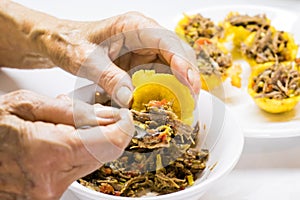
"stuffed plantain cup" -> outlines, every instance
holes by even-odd
[[[189,15],[184,14],[184,16],[178,23],[175,29],[175,31],[180,38],[181,38],[192,46],[193,46],[196,40],[203,37],[211,39],[214,38],[221,38],[223,34],[223,28],[215,24],[211,19],[203,17],[201,14]]]
[[[298,45],[296,44],[292,35],[286,32],[277,30],[273,27],[271,27],[266,30],[259,30],[250,34],[242,44],[241,47],[241,51],[243,56],[248,62],[252,67],[260,64],[279,61],[279,62],[292,61],[296,59],[298,49]]]
[[[300,76],[299,67],[293,62],[285,62],[283,63],[267,63],[259,65],[255,67],[250,76],[248,86],[248,92],[255,102],[261,109],[270,113],[280,113],[292,110],[296,106],[300,99]]]
[[[241,81],[239,76],[241,72],[241,69],[239,65],[234,65],[231,54],[227,50],[223,44],[216,41],[217,40],[212,40],[205,38],[198,38],[195,42],[193,47],[196,53],[197,63],[200,73],[202,88],[206,90],[211,90],[217,87],[229,77],[231,77],[231,84],[236,87],[241,87]]]
[[[264,14],[252,16],[247,15],[243,15],[237,12],[230,12],[227,16],[223,22],[220,22],[220,27],[221,25],[224,29],[224,37],[226,41],[232,40],[235,47],[239,48],[241,44],[250,34],[258,31],[259,30],[265,30],[269,28],[270,26],[270,21]]]
[[[169,74],[157,73],[153,70],[141,70],[134,73],[132,77],[132,81],[135,88],[133,95],[133,100],[132,109],[139,111],[145,109],[144,104],[148,103],[152,100],[160,101],[165,100],[168,102],[173,102],[171,107],[175,114],[185,123],[192,125],[194,120],[193,112],[196,106],[196,103],[188,87],[179,82],[177,78],[173,75]]]

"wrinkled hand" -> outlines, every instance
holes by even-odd
[[[131,116],[127,109],[118,109],[106,107],[99,105],[92,106],[81,102],[72,102],[69,98],[62,96],[56,99],[52,99],[26,91],[17,91],[0,97],[0,199],[58,199],[70,184],[77,179],[93,171],[102,165],[102,163],[113,160],[119,157],[131,139],[134,129]],[[84,129],[76,129],[75,126],[89,126],[92,128]]]
[[[142,64],[155,63],[162,63],[170,66],[172,71],[180,81],[189,86],[195,95],[198,95],[200,88],[199,74],[196,65],[194,52],[188,45],[183,42],[172,32],[165,29],[153,20],[135,12],[131,12],[122,15],[95,22],[78,22],[62,21],[46,32],[43,28],[37,28],[32,35],[41,50],[51,59],[53,63],[72,73],[81,77],[87,78],[97,83],[118,103],[122,106],[128,106],[133,88],[129,75],[125,72]]]

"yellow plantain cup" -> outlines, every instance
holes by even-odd
[[[241,15],[240,14],[239,12],[230,12],[226,17],[224,21],[220,22],[219,21],[219,26],[222,26],[224,29],[224,40],[227,41],[233,41],[234,46],[238,48],[237,49],[240,47],[241,43],[245,41],[246,39],[252,32],[246,28],[240,25],[240,26],[233,25],[228,21],[227,20],[232,17],[237,16]],[[267,19],[267,23],[269,24],[271,23],[270,19]]]
[[[133,74],[132,79],[133,84],[135,87],[133,94],[133,98],[132,109],[139,111],[145,109],[144,104],[150,103],[148,101],[155,100],[160,101],[165,99],[169,102],[172,102],[172,108],[174,112],[183,122],[187,124],[192,125],[194,121],[193,112],[196,106],[192,95],[189,88],[181,83],[177,79],[174,75],[169,74],[157,73],[153,70],[139,70]]]
[[[249,78],[248,87],[248,92],[249,94],[260,109],[270,113],[281,113],[289,111],[293,109],[297,105],[300,100],[300,95],[291,97],[284,99],[281,100],[277,99],[272,99],[264,97],[262,98],[257,98],[258,93],[256,93],[253,89],[253,83],[254,85],[253,79],[274,64],[273,62],[268,62],[270,63],[261,64],[255,67],[252,72]],[[284,62],[284,66],[290,64],[290,62]]]

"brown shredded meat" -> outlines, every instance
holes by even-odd
[[[223,28],[219,26],[215,25],[215,23],[209,18],[204,18],[201,14],[197,14],[192,16],[186,15],[184,16],[189,19],[189,21],[188,25],[184,26],[184,34],[186,39],[190,45],[193,45],[195,41],[199,38],[203,37],[208,38],[218,37],[218,38],[222,37],[223,33]]]
[[[256,16],[242,15],[238,14],[236,15],[232,15],[232,16],[227,18],[225,21],[227,21],[233,26],[241,26],[250,31],[251,32],[255,32],[259,30],[267,30],[270,26],[270,22],[267,18],[265,14],[255,15]]]
[[[295,61],[296,64],[299,70],[300,70],[300,58],[296,58]]]
[[[209,154],[207,150],[200,151],[195,148],[197,142],[196,138],[199,133],[199,125],[197,124],[195,128],[183,123],[171,109],[171,103],[163,101],[151,101],[145,105],[145,109],[141,111],[131,110],[136,128],[136,133],[128,146],[120,158],[114,161],[105,164],[94,172],[78,180],[79,183],[93,190],[112,195],[131,197],[139,197],[147,194],[150,192],[159,195],[178,191],[192,185],[206,167],[206,163]]]
[[[272,99],[285,99],[291,97],[300,95],[300,72],[292,68],[292,64],[288,66],[286,66],[280,63],[276,63],[261,73],[253,79],[254,83],[253,84],[253,89],[257,94],[256,98],[262,98],[264,97]]]
[[[116,167],[117,163],[115,162],[123,162],[118,164],[122,165],[140,163],[140,166],[150,161],[154,166],[157,158],[155,158],[144,160],[128,157],[124,155],[117,161],[110,163],[108,163],[95,172],[79,180],[79,183],[91,189],[108,194],[131,197],[139,197],[151,192],[158,194],[165,194],[182,190],[193,183],[188,182],[188,176],[195,180],[200,173],[206,168],[206,162],[208,158],[208,152],[204,150],[200,152],[194,149],[189,149],[182,155],[171,162],[166,167],[155,170],[142,173],[138,170],[128,170],[124,167]],[[123,159],[127,158],[126,163]],[[134,160],[128,161],[131,159],[136,159]]]
[[[287,47],[288,41],[283,36],[284,32],[282,31],[278,31],[274,32],[270,29],[267,30],[267,31],[259,29],[256,33],[253,41],[251,45],[242,44],[241,46],[241,50],[243,54],[247,56],[248,58],[253,59],[258,63],[264,63],[274,61],[279,61],[279,62],[288,60],[287,56],[289,56],[287,51]]]
[[[227,69],[231,67],[233,62],[232,57],[230,53],[225,53],[219,48],[218,47],[216,43],[205,43],[198,49],[196,49],[197,63],[200,73],[207,75],[215,74],[219,76],[223,75],[225,74]]]

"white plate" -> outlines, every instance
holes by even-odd
[[[300,104],[292,111],[281,114],[269,114],[259,109],[248,94],[247,89],[248,78],[250,73],[249,65],[244,61],[235,61],[240,63],[243,69],[242,78],[242,88],[238,89],[231,86],[228,80],[223,84],[225,93],[224,97],[222,98],[226,104],[230,107],[237,118],[241,126],[246,137],[259,138],[279,138],[300,136]],[[283,30],[291,33],[294,35],[296,43],[300,44],[300,14],[286,10],[270,7],[247,5],[242,5],[238,6],[229,6],[211,7],[189,11],[185,13],[190,14],[200,13],[205,17],[210,18],[217,23],[223,20],[228,13],[232,11],[236,11],[242,14],[247,14],[252,15],[264,13],[271,19],[271,24],[279,30]],[[174,28],[182,15],[175,18],[172,25]]]

